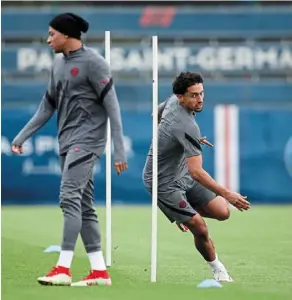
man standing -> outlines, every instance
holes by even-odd
[[[219,220],[225,220],[229,218],[230,213],[227,201],[240,210],[249,210],[249,204],[246,198],[219,185],[212,178],[202,167],[202,152],[201,143],[209,143],[200,137],[200,130],[194,119],[194,113],[202,111],[204,94],[203,85],[203,80],[200,74],[191,72],[182,72],[173,83],[173,96],[159,106],[158,113],[160,123],[158,129],[158,206],[170,221],[187,227],[193,234],[196,248],[211,267],[216,280],[228,282],[232,280],[223,264],[218,259],[213,242],[210,238],[206,224],[202,217],[207,217]],[[144,184],[150,193],[152,192],[152,147],[150,147],[143,173]],[[183,226],[179,227],[184,230]]]
[[[83,45],[81,41],[81,32],[87,32],[89,25],[87,21],[72,13],[65,13],[57,16],[50,21],[48,43],[55,53],[61,53],[54,59],[47,90],[36,113],[15,138],[12,143],[12,152],[17,153],[22,153],[22,144],[46,123],[57,110],[58,135],[60,159],[62,174],[60,193],[60,206],[63,212],[64,219],[62,249],[56,266],[45,276],[38,278],[38,283],[46,285],[71,285],[72,277],[70,273],[70,268],[78,235],[80,234],[90,262],[91,270],[90,274],[82,280],[72,285],[85,286],[90,285],[111,284],[111,279],[107,271],[101,249],[101,236],[98,222],[93,203],[94,192],[93,173],[94,166],[105,150],[107,122],[109,116],[114,146],[115,169],[118,174],[127,169],[127,165],[123,139],[123,133],[120,109],[117,99],[109,67],[104,58],[100,56],[93,50]]]

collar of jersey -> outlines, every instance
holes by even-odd
[[[191,111],[183,105],[178,102],[177,102],[180,108],[185,111],[188,115],[193,116],[194,116],[194,111]]]
[[[68,56],[64,55],[63,56],[65,60],[67,60],[74,57],[78,56],[79,54],[85,50],[83,45],[82,44],[81,48],[71,51],[70,51]]]

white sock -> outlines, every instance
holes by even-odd
[[[93,270],[106,270],[106,268],[104,258],[101,250],[96,252],[88,253],[88,257],[90,262],[91,268]]]
[[[211,267],[213,271],[215,270],[222,269],[226,270],[223,264],[223,263],[220,262],[218,258],[217,253],[216,255],[215,260],[211,262],[207,262]]]
[[[73,261],[73,256],[74,252],[73,251],[63,250],[62,250],[60,254],[59,259],[57,265],[58,266],[67,267],[65,268],[69,268],[71,267],[72,259]]]

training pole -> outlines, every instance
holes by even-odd
[[[158,159],[158,37],[153,35],[152,40],[152,60],[153,80],[152,93],[153,115],[153,137],[152,141],[153,159],[152,197],[152,218],[151,241],[151,282],[156,282],[157,278],[157,203],[158,177],[158,167],[157,163]]]
[[[111,141],[110,122],[108,118],[107,134],[106,157],[106,266],[109,267],[111,266],[112,232],[112,219],[111,186],[111,163],[112,165],[111,158]],[[110,65],[111,44],[110,31],[105,31],[105,58],[109,65]]]

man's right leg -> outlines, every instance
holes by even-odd
[[[229,210],[225,200],[221,197],[217,197],[214,193],[210,191],[203,186],[197,183],[186,193],[188,201],[193,208],[197,211],[201,217],[205,217],[214,218],[219,220],[223,220],[228,219],[229,215]],[[229,275],[225,267],[219,260],[217,254],[216,255],[215,260],[207,260],[208,264],[211,266],[215,279],[219,281],[226,281],[230,282],[232,279]],[[214,244],[210,237],[209,238],[214,248],[214,252],[216,251]],[[223,201],[219,201],[222,199]],[[209,210],[206,208],[210,208]]]
[[[184,190],[178,190],[170,193],[159,193],[158,198],[158,206],[171,222],[175,222],[179,224],[183,224],[187,226],[192,233],[195,241],[195,245],[197,249],[205,259],[207,261],[213,261],[216,256],[212,241],[210,239],[208,234],[208,230],[205,222],[201,216],[196,212],[186,199],[186,194]]]
[[[177,191],[165,193],[158,193],[158,206],[171,222],[175,222],[179,224],[183,224],[187,226],[193,235],[194,237],[195,246],[199,252],[208,263],[211,267],[213,271],[216,270],[216,274],[214,272],[214,278],[219,281],[232,281],[225,277],[221,280],[223,276],[217,277],[217,270],[221,270],[225,269],[222,263],[217,258],[214,245],[209,235],[207,226],[205,222],[201,216],[194,209],[186,199],[186,193],[181,190],[177,190]]]
[[[198,214],[194,215],[194,216],[184,223],[189,229],[192,233],[194,237],[195,246],[200,253],[207,262],[214,261],[216,257],[216,255],[214,247],[209,235],[206,223],[205,222],[202,217]]]
[[[196,248],[201,254],[212,269],[214,277],[217,281],[228,282],[232,282],[233,280],[229,275],[225,267],[222,263],[218,258],[216,253],[214,244],[209,235],[206,223],[201,216],[197,214],[190,219],[184,223],[189,229],[192,233],[194,237],[195,243]]]

